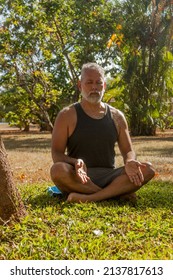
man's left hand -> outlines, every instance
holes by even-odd
[[[130,181],[135,185],[137,186],[141,186],[142,185],[144,181],[144,177],[142,172],[141,169],[141,168],[145,168],[146,166],[146,165],[139,162],[139,161],[134,160],[130,160],[126,162],[125,167],[125,171],[127,175],[128,176]]]

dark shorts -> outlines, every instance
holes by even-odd
[[[114,179],[122,174],[123,174],[124,167],[116,168],[106,168],[101,167],[97,168],[88,168],[87,172],[89,177],[90,177],[91,181],[100,187],[103,188],[105,187],[113,181]]]

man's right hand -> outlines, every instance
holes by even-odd
[[[77,159],[77,160],[75,164],[75,168],[77,177],[78,177],[82,184],[83,182],[83,184],[87,183],[90,179],[87,175],[87,168],[83,160],[81,159]]]

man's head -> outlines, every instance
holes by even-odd
[[[81,72],[81,79],[79,82],[79,88],[81,92],[83,98],[89,102],[94,104],[95,103],[99,103],[101,100],[103,96],[106,84],[105,85],[104,76],[104,70],[102,67],[95,63],[87,63],[83,65]]]
[[[99,73],[102,78],[104,79],[104,74],[105,76],[104,70],[101,66],[96,63],[91,62],[87,63],[82,66],[81,75],[81,81],[82,79],[85,75],[86,72],[92,70],[93,70]]]

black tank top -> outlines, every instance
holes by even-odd
[[[77,123],[74,131],[68,139],[67,146],[67,153],[70,157],[83,159],[87,167],[108,167],[113,168],[114,166],[115,149],[115,144],[118,138],[118,135],[116,127],[112,118],[109,106],[106,104],[107,108],[107,112],[105,116],[101,119],[96,119],[92,118],[85,113],[81,107],[80,103],[75,103],[74,106],[76,110],[77,114]]]

